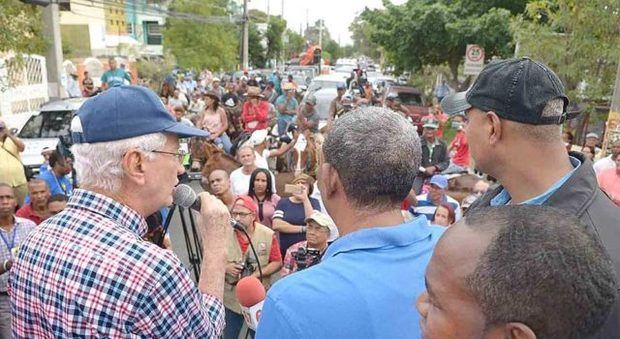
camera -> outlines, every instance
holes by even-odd
[[[321,255],[319,250],[317,249],[308,248],[300,247],[297,251],[293,253],[293,257],[297,265],[297,271],[299,271],[315,265],[320,262]]]

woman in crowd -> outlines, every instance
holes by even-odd
[[[205,95],[205,103],[206,107],[203,113],[199,128],[206,130],[211,134],[208,139],[217,145],[221,145],[226,153],[230,153],[230,149],[232,148],[232,144],[226,132],[228,128],[228,120],[225,111],[220,105],[219,98],[216,93],[212,91],[208,91]]]
[[[261,100],[262,96],[259,87],[248,87],[247,96],[248,100],[244,103],[242,113],[242,122],[244,131],[252,133],[254,131],[268,128],[269,112],[270,106],[268,102]]]
[[[313,191],[313,184],[314,180],[309,176],[305,174],[301,174],[294,179],[290,184],[297,185],[298,190],[288,198],[284,198],[280,200],[273,215],[272,229],[279,232],[280,248],[283,257],[287,249],[292,245],[305,239],[306,224],[305,219],[311,215],[314,210],[320,211],[320,204],[318,200],[310,197]]]
[[[440,205],[436,208],[435,213],[431,221],[431,225],[437,225],[447,227],[452,225],[455,221],[455,212],[453,208],[449,204],[445,203]]]
[[[260,223],[268,227],[272,228],[272,219],[277,205],[281,198],[272,191],[273,184],[272,183],[272,177],[269,171],[263,168],[257,168],[251,175],[248,195],[254,200],[258,207],[258,218]]]
[[[594,161],[595,152],[596,152],[594,147],[592,146],[583,146],[580,152],[588,159],[591,161]]]

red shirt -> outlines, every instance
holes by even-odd
[[[16,212],[16,216],[23,218],[28,219],[32,221],[36,224],[39,225],[46,218],[43,218],[35,214],[31,206],[31,204],[25,204]]]
[[[257,106],[253,106],[250,101],[246,101],[243,106],[241,119],[243,123],[244,129],[247,132],[252,132],[256,130],[267,129],[268,127],[268,115],[270,106],[266,101],[261,101]]]
[[[450,147],[455,146],[456,152],[452,159],[452,162],[457,165],[465,167],[469,166],[470,153],[469,150],[468,143],[466,135],[464,131],[458,131],[450,145]]]
[[[272,239],[271,247],[269,257],[269,262],[280,261],[282,260],[282,256],[281,256],[279,244],[276,237],[276,235],[274,232]],[[247,237],[240,231],[235,230],[235,234],[243,254],[248,250],[249,244]],[[257,254],[260,255],[261,249],[256,247]],[[255,248],[258,244],[254,244]]]

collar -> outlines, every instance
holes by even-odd
[[[420,216],[406,223],[393,226],[367,228],[356,231],[339,238],[330,245],[325,253],[324,258],[330,258],[338,254],[358,250],[367,250],[385,247],[394,247],[407,246],[416,242],[424,240],[431,236],[431,230],[427,227],[426,217]]]
[[[441,143],[439,138],[435,137],[435,138],[433,143],[429,143],[426,138],[422,138],[422,145],[431,146],[435,146],[440,144]]]
[[[566,183],[581,166],[585,158],[581,159],[581,160],[575,157],[572,154],[568,156],[571,163],[571,165],[575,168],[557,181],[543,193],[535,197],[529,199],[521,203],[527,205],[541,205],[547,201],[556,191]],[[506,189],[502,189],[496,196],[491,199],[490,204],[492,206],[496,206],[505,205],[509,203],[512,199],[510,195]]]
[[[101,194],[81,189],[77,189],[70,198],[68,203],[68,207],[72,207],[78,209],[85,209],[103,216],[117,224],[127,228],[142,238],[146,233],[148,228],[145,219],[138,213],[132,209],[111,198]]]

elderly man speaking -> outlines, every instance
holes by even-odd
[[[157,95],[146,88],[120,85],[84,102],[71,124],[76,168],[81,189],[75,190],[65,210],[43,222],[20,247],[17,259],[11,270],[9,289],[13,313],[13,336],[22,338],[119,337],[189,337],[214,338],[221,335],[224,324],[223,288],[226,260],[226,240],[231,232],[228,209],[219,201],[206,193],[201,194],[201,222],[199,229],[203,239],[203,259],[198,287],[193,283],[187,270],[173,253],[142,239],[148,228],[144,218],[172,202],[172,193],[182,170],[178,137],[205,136],[203,132],[177,122],[166,110]]]

